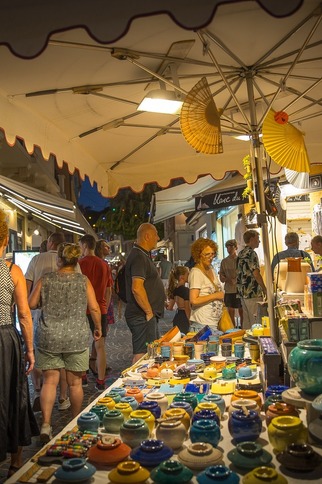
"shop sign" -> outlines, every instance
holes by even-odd
[[[244,204],[248,202],[248,198],[243,198],[242,194],[245,188],[246,187],[239,187],[233,189],[214,193],[203,196],[196,197],[195,202],[195,211],[211,210],[237,205]]]
[[[302,195],[298,195],[287,197],[287,201],[290,202],[305,202],[310,201],[310,195],[308,194],[300,194]]]

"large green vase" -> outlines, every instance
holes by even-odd
[[[288,369],[291,376],[297,386],[306,393],[312,395],[317,395],[322,394],[322,339],[314,339],[310,340],[299,341],[294,349],[290,352],[288,360]]]

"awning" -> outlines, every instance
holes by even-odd
[[[86,232],[94,233],[92,229],[88,223],[74,203],[68,200],[34,188],[6,177],[0,175],[0,195],[25,213],[29,213],[36,218],[66,231],[82,235]]]
[[[195,200],[197,196],[213,194],[218,190],[226,189],[236,187],[245,184],[244,178],[238,174],[238,175],[221,180],[215,180],[210,176],[201,177],[195,184],[189,184],[185,183],[181,185],[155,193],[155,209],[154,222],[160,222],[181,213],[195,210]]]

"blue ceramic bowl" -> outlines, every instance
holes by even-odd
[[[58,479],[65,482],[74,482],[76,483],[85,481],[90,479],[96,471],[95,467],[84,459],[78,458],[67,459],[62,465],[62,466],[58,468],[54,475]]]
[[[171,458],[174,453],[172,449],[164,444],[163,441],[156,439],[148,439],[142,441],[139,447],[133,449],[130,454],[131,459],[135,461],[140,463],[143,467],[156,467],[162,462]]]
[[[211,466],[207,468],[197,476],[197,482],[200,484],[213,484],[219,482],[223,484],[238,484],[240,479],[238,475],[225,466],[221,465],[217,465],[215,466]]]

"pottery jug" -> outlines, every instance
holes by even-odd
[[[221,437],[220,426],[213,420],[198,420],[193,422],[190,429],[189,434],[190,439],[192,443],[199,442],[204,442],[209,443],[216,447]]]
[[[231,398],[231,402],[235,400],[244,399],[250,399],[255,400],[257,404],[260,409],[262,408],[262,400],[260,396],[257,391],[251,390],[235,390]]]
[[[255,441],[259,436],[261,432],[262,428],[262,422],[258,413],[252,410],[244,412],[243,410],[237,410],[233,411],[229,417],[228,424],[228,428],[229,432],[233,438],[237,443],[247,441]]]
[[[286,415],[299,416],[299,412],[298,411],[293,405],[282,402],[276,402],[275,404],[271,404],[268,408],[265,415],[266,425],[268,426],[273,418]]]
[[[111,397],[107,396],[101,398],[96,402],[100,405],[104,405],[110,410],[114,408],[115,406],[115,402]]]
[[[130,417],[131,412],[133,411],[132,408],[129,403],[124,402],[120,402],[116,404],[115,405],[114,409],[117,410],[121,411],[122,415],[123,413],[124,419],[125,421],[129,419]]]
[[[187,431],[185,425],[179,420],[166,420],[161,422],[157,425],[156,432],[156,438],[162,441],[168,446],[173,449],[176,449],[182,447],[182,445],[187,436]]]
[[[143,419],[147,424],[151,435],[154,429],[155,423],[155,418],[152,413],[148,410],[141,410],[137,409],[139,410],[132,411],[130,415],[130,418]]]
[[[232,471],[227,467],[223,465],[214,465],[216,466],[211,466],[206,469],[197,476],[197,480],[198,484],[211,484],[219,482],[223,484],[239,484],[239,477],[236,473]]]
[[[85,412],[80,415],[77,419],[77,425],[79,429],[80,430],[84,432],[85,431],[97,431],[99,427],[100,423],[99,417],[94,413],[92,412]]]
[[[156,401],[160,407],[161,409],[161,416],[168,407],[169,404],[168,399],[164,393],[160,392],[153,392],[146,395],[145,400]]]
[[[124,421],[120,428],[120,436],[123,442],[130,446],[132,449],[140,445],[141,441],[147,439],[150,433],[149,428],[146,422],[142,419],[135,418],[131,418],[130,420]]]
[[[225,401],[221,395],[209,393],[210,394],[205,395],[201,401],[201,403],[205,402],[209,402],[214,403],[219,407],[221,413],[221,417],[222,417],[226,409],[226,405]]]
[[[99,417],[100,425],[103,423],[103,418],[106,411],[108,410],[106,406],[104,405],[96,404],[91,407],[90,411],[94,413]]]
[[[221,463],[223,457],[223,453],[219,449],[215,449],[211,444],[203,442],[195,442],[197,443],[192,443],[187,447],[183,449],[179,452],[178,457],[179,461],[191,469],[198,470],[204,469],[210,466]]]
[[[195,393],[191,392],[182,392],[177,394],[176,394],[173,399],[173,401],[185,401],[189,403],[193,409],[193,411],[198,404],[198,400]]]
[[[142,484],[146,482],[150,475],[150,472],[139,464],[138,462],[130,461],[126,461],[118,464],[116,468],[110,471],[108,475],[109,482],[117,484]]]
[[[143,392],[137,387],[130,387],[132,388],[127,388],[126,395],[124,396],[132,396],[136,399],[138,403],[142,402],[144,398]]]
[[[133,396],[123,396],[125,397],[121,397],[120,402],[125,403],[129,403],[132,409],[132,410],[136,410],[139,406],[139,404],[135,397]]]
[[[287,480],[284,476],[279,473],[274,469],[270,467],[262,466],[263,467],[258,467],[254,469],[245,475],[242,480],[242,484],[287,484]]]
[[[161,417],[161,409],[158,403],[158,402],[150,400],[145,400],[139,404],[138,409],[143,410],[147,410],[151,412],[154,416],[155,419],[157,419]]]
[[[182,401],[173,401],[170,405],[169,409],[170,408],[181,408],[185,410],[188,414],[191,420],[193,414],[193,410],[191,406],[188,402]]]
[[[124,416],[121,411],[114,409],[106,411],[103,417],[103,425],[106,431],[106,432],[113,433],[119,433],[120,428],[122,424],[124,421]]]
[[[299,341],[296,346],[290,353],[288,359],[288,370],[292,378],[297,386],[306,393],[310,395],[317,395],[322,394],[322,380],[321,376],[322,360],[322,339],[314,339]]]
[[[221,415],[221,412],[217,404],[213,402],[206,401],[204,402],[200,402],[194,410],[194,413],[204,410],[208,410],[212,411],[216,413],[219,419],[220,419]]]
[[[276,417],[272,419],[268,427],[268,434],[269,440],[274,449],[281,451],[285,450],[287,446],[293,443],[297,443],[299,444],[307,442],[308,434],[307,430],[303,423],[299,417],[291,416],[282,416],[280,417]]]
[[[163,415],[163,419],[173,419],[180,420],[185,426],[187,431],[189,430],[190,426],[190,417],[188,413],[182,408],[169,408]]]

